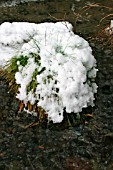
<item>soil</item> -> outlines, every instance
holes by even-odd
[[[104,20],[102,20],[101,25],[103,27],[110,22],[113,12],[113,0],[94,0],[96,1],[91,0],[87,1],[77,0],[55,0],[46,0],[42,2],[31,2],[18,5],[14,7],[0,7],[0,24],[7,21],[12,22],[19,22],[23,21],[39,23],[42,22],[54,22],[63,20],[67,20],[73,24],[74,28],[74,32],[80,35],[89,41],[90,45],[93,49],[93,53],[97,61],[98,68],[99,70],[97,76],[98,92],[96,96],[95,107],[91,109],[87,109],[85,112],[93,115],[93,118],[85,121],[85,124],[81,124],[77,126],[71,127],[50,126],[46,127],[42,126],[42,127],[35,126],[31,127],[26,125],[37,121],[37,118],[26,114],[23,111],[18,117],[17,114],[19,104],[14,94],[10,91],[7,83],[4,78],[0,76],[0,144],[0,170],[113,170],[113,50],[103,42],[96,41],[94,38],[96,33],[98,36],[98,30],[102,28],[98,26],[103,16],[110,15]],[[91,4],[92,3],[100,3],[99,6],[92,7],[84,11],[84,6]],[[106,5],[109,8],[105,8]]]

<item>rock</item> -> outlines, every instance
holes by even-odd
[[[92,170],[92,166],[90,162],[86,160],[83,160],[78,157],[73,157],[71,158],[72,157],[66,159],[66,169],[69,170]]]
[[[111,133],[113,132],[109,133],[105,135],[104,134],[104,139],[103,140],[105,145],[113,145],[113,133]]]
[[[111,89],[110,85],[107,84],[102,87],[103,94],[107,94],[107,95],[111,94]]]

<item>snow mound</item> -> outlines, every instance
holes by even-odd
[[[72,30],[72,25],[67,22],[58,22],[56,23],[44,23],[40,24],[26,23],[3,23],[0,27],[0,64],[3,66],[13,57],[17,59],[17,63],[18,70],[15,74],[16,83],[20,86],[17,93],[16,97],[25,103],[30,102],[32,105],[36,103],[44,109],[48,115],[48,120],[51,120],[55,123],[60,123],[63,119],[63,113],[65,108],[67,113],[77,113],[82,111],[82,109],[90,105],[93,106],[94,104],[94,95],[97,91],[97,86],[95,82],[96,72],[97,72],[96,65],[96,60],[92,54],[92,50],[87,41],[79,36],[74,34]],[[25,59],[26,63],[23,65],[21,61],[21,57]]]

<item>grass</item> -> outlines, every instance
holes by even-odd
[[[20,71],[19,70],[18,68],[20,64],[22,67],[23,65],[23,67],[27,65],[29,57],[28,56],[20,55],[21,56],[16,56],[11,59],[7,64],[3,70],[1,68],[0,72],[0,76],[1,75],[5,78],[6,82],[8,82],[10,89],[10,90],[16,94],[18,93],[19,86],[16,82],[15,77],[16,72]],[[46,115],[44,109],[40,108],[42,107],[38,107],[38,100],[33,106],[29,101],[26,105],[23,101],[19,101],[19,105],[18,114],[20,114],[25,107],[27,111],[28,109],[28,112],[36,112],[37,114],[37,116],[38,120],[37,125],[40,125],[44,120],[45,119],[47,118],[47,113]],[[46,68],[42,68],[39,72],[37,67],[33,73],[32,78],[32,79],[28,85],[27,88],[27,92],[31,92],[29,91],[35,92],[37,85],[36,77],[37,75],[42,73],[45,69]],[[36,54],[31,53],[30,56],[31,54],[37,64],[40,65],[40,56]]]
[[[30,92],[32,89],[33,94],[35,91],[37,86],[36,77],[38,74],[38,69],[36,68],[32,76],[32,81],[29,83],[27,87],[27,91]]]

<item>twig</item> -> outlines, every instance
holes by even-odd
[[[48,15],[57,21],[66,21],[66,13],[64,14],[64,18],[57,18],[54,16],[52,16],[49,12]]]
[[[110,16],[113,16],[113,14],[109,14],[107,15],[100,20],[100,23],[105,19]]]

